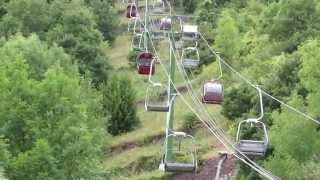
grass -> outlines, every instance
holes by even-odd
[[[144,106],[139,106],[138,109],[138,118],[139,116],[141,122],[141,126],[137,129],[134,131],[124,134],[120,136],[114,137],[112,141],[111,146],[115,146],[127,143],[134,142],[143,142],[144,139],[148,137],[155,136],[156,136],[165,132],[166,122],[166,113],[148,112],[145,111]],[[187,107],[185,107],[182,101],[178,98],[175,102],[175,107],[174,121],[174,125],[177,129],[181,129],[182,123],[184,119],[184,115],[188,114],[190,112],[186,111]]]
[[[169,180],[171,176],[171,174],[165,174],[162,172],[158,170],[154,170],[154,171],[147,172],[142,174],[135,175],[131,177],[130,178],[130,179],[135,180]]]
[[[105,164],[105,168],[110,169],[116,168],[119,167],[127,167],[131,164],[138,161],[136,160],[143,156],[156,156],[160,157],[160,153],[161,154],[159,150],[161,150],[161,145],[159,144],[151,144],[153,145],[148,145],[141,147],[137,147],[117,154],[117,155],[109,157],[106,158]]]

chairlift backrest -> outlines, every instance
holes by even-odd
[[[169,17],[165,17],[161,19],[160,28],[160,30],[170,30],[172,25],[172,19]]]
[[[151,11],[152,14],[163,14],[168,13],[169,10],[170,12],[170,8],[168,7],[168,3],[167,5],[163,0],[158,1],[160,0],[154,0]]]
[[[182,25],[182,40],[187,41],[196,41],[198,38],[198,26],[196,25]]]
[[[164,39],[165,35],[164,31],[161,30],[161,21],[160,19],[156,19],[152,21],[151,22],[151,28],[150,26],[151,32],[151,38],[154,40],[160,40]]]

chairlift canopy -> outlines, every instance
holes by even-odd
[[[203,86],[203,99],[202,97],[203,103],[216,104],[220,104],[223,102],[224,94],[223,96],[224,90],[223,86],[219,81],[215,80],[213,80],[206,82]]]
[[[155,68],[154,63],[152,63],[154,56],[151,52],[140,52],[137,57],[137,65],[138,73],[142,75],[149,75],[150,73],[153,74],[155,73]]]
[[[126,9],[126,17],[129,18],[133,18],[138,17],[138,11],[137,7],[135,3],[132,3],[128,4],[128,5]]]

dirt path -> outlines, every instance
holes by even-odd
[[[145,146],[147,144],[158,144],[163,143],[165,135],[164,133],[153,136],[147,137],[141,140],[142,141],[129,142],[110,147],[110,149],[108,149],[107,153],[112,154],[118,154],[122,152],[126,151],[139,147]]]
[[[196,174],[186,173],[177,175],[173,177],[173,180],[215,180],[216,170],[219,162],[221,158],[220,157],[216,157],[205,161],[200,165],[200,168]],[[230,180],[233,174],[234,174],[235,164],[235,157],[231,156],[230,156],[224,161],[220,174],[220,180]]]

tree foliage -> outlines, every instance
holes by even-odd
[[[314,0],[308,1],[299,0],[245,1],[219,1],[209,1],[201,2],[197,10],[201,20],[207,21],[201,24],[207,28],[214,28],[215,33],[213,47],[224,55],[225,59],[239,72],[252,80],[252,84],[258,84],[269,93],[279,99],[290,104],[317,119],[320,117],[319,105],[320,99],[318,70],[319,62],[319,33],[320,27],[318,22],[320,2]],[[265,112],[268,120],[266,124],[270,127],[270,148],[265,159],[257,161],[262,163],[276,175],[284,179],[316,179],[319,171],[315,168],[319,163],[319,155],[317,151],[319,144],[316,139],[319,135],[319,126],[294,112],[290,111],[273,99],[265,97],[264,102]],[[231,120],[247,118],[248,114],[253,114],[257,109],[257,97],[253,88],[246,88],[242,85],[242,78],[233,79],[229,77],[229,71],[224,66],[224,80],[228,87],[225,92],[225,100],[222,106],[222,114]],[[260,179],[258,175],[248,168],[241,165],[237,179]],[[255,133],[249,135],[254,139]]]
[[[75,2],[68,3],[64,3],[63,6],[65,9],[62,14],[61,18],[61,22],[56,25],[53,29],[48,32],[48,41],[52,43],[56,43],[60,46],[64,48],[68,54],[72,55],[77,61],[79,68],[79,73],[84,74],[89,73],[92,79],[94,84],[97,86],[107,80],[107,70],[111,67],[108,63],[108,59],[104,51],[107,46],[103,41],[101,33],[95,28],[96,24],[94,20],[94,14],[87,8],[83,7],[83,5]]]
[[[130,131],[139,124],[139,120],[138,120],[136,112],[135,99],[135,95],[132,89],[131,81],[127,79],[129,78],[119,76],[113,76],[106,86],[103,91],[103,103],[106,113],[110,115],[110,119],[108,121],[106,125],[108,132],[114,135],[117,135],[126,132]]]
[[[255,95],[253,90],[248,87],[244,85],[242,85],[238,87],[231,87],[233,88],[227,90],[225,96],[224,101],[222,107],[222,114],[226,117],[231,120],[234,120],[241,117],[245,113],[249,113],[250,109],[254,108],[253,107],[252,98]]]
[[[222,17],[219,19],[218,24],[216,29],[215,46],[217,50],[225,55],[229,60],[236,61],[239,56],[241,45],[241,36],[237,25],[236,22],[231,15],[229,11],[223,11],[222,13]]]
[[[308,121],[306,121],[302,118],[293,113],[288,110],[284,109],[282,113],[274,113],[273,117],[274,121],[274,125],[271,127],[270,132],[271,145],[275,147],[272,156],[266,161],[266,165],[276,174],[283,178],[288,179],[304,179],[305,175],[303,168],[300,168],[302,164],[306,164],[312,161],[314,157],[319,155],[318,151],[320,144],[317,137],[319,134],[314,124]],[[305,110],[302,100],[297,96],[293,96],[293,100],[289,103],[297,107],[299,107]],[[292,171],[293,168],[296,171]]]
[[[93,9],[94,12],[96,16],[95,18],[96,20],[98,29],[102,34],[105,40],[107,40],[110,42],[112,42],[113,41],[115,37],[114,35],[115,31],[114,28],[116,27],[119,20],[117,15],[113,8],[109,8],[113,6],[113,1],[111,0],[89,0],[88,3]]]
[[[116,19],[110,17],[114,16],[114,11],[109,1],[90,1],[92,6],[89,6],[81,0],[69,1],[56,0],[51,2],[46,0],[13,0],[8,3],[6,9],[6,13],[3,17],[0,23],[0,35],[7,37],[7,38],[19,32],[24,36],[28,36],[34,33],[38,35],[41,40],[47,41],[51,44],[56,44],[61,47],[74,58],[74,62],[79,66],[79,72],[83,75],[91,76],[94,86],[98,86],[107,80],[108,73],[107,72],[110,68],[108,61],[108,57],[105,51],[108,47],[108,43],[103,40],[111,40],[114,38],[111,30],[116,26]]]
[[[44,73],[42,78],[38,79],[30,79],[29,67],[39,65],[32,60],[32,54],[27,54],[29,48],[25,47],[20,47],[23,53],[10,53],[9,46],[13,47],[12,52],[16,50],[13,45],[18,44],[13,41],[22,42],[25,46],[37,42],[36,38],[25,39],[18,37],[2,47],[0,53],[3,58],[0,64],[0,98],[0,125],[2,128],[1,134],[8,140],[8,149],[12,156],[10,161],[5,164],[5,171],[7,176],[11,179],[69,179],[92,178],[99,169],[99,161],[102,149],[105,143],[105,132],[103,125],[105,118],[102,113],[102,107],[100,103],[100,95],[89,85],[87,80],[81,80],[75,68],[64,69],[57,63],[49,63],[48,67],[43,69]],[[44,45],[43,59],[51,59],[50,48],[46,49]],[[52,51],[56,54],[56,58],[62,57],[63,58],[68,57],[62,50]],[[30,49],[37,49],[31,45]],[[56,60],[56,62],[63,62],[63,60]],[[40,51],[35,51],[36,55]]]
[[[280,0],[272,3],[268,9],[267,9],[263,18],[263,22],[261,26],[264,32],[270,34],[272,38],[282,41],[283,49],[290,52],[296,50],[297,46],[305,40],[311,37],[317,36],[320,27],[318,22],[319,18],[318,1],[314,0],[310,0],[307,4],[304,0]]]

